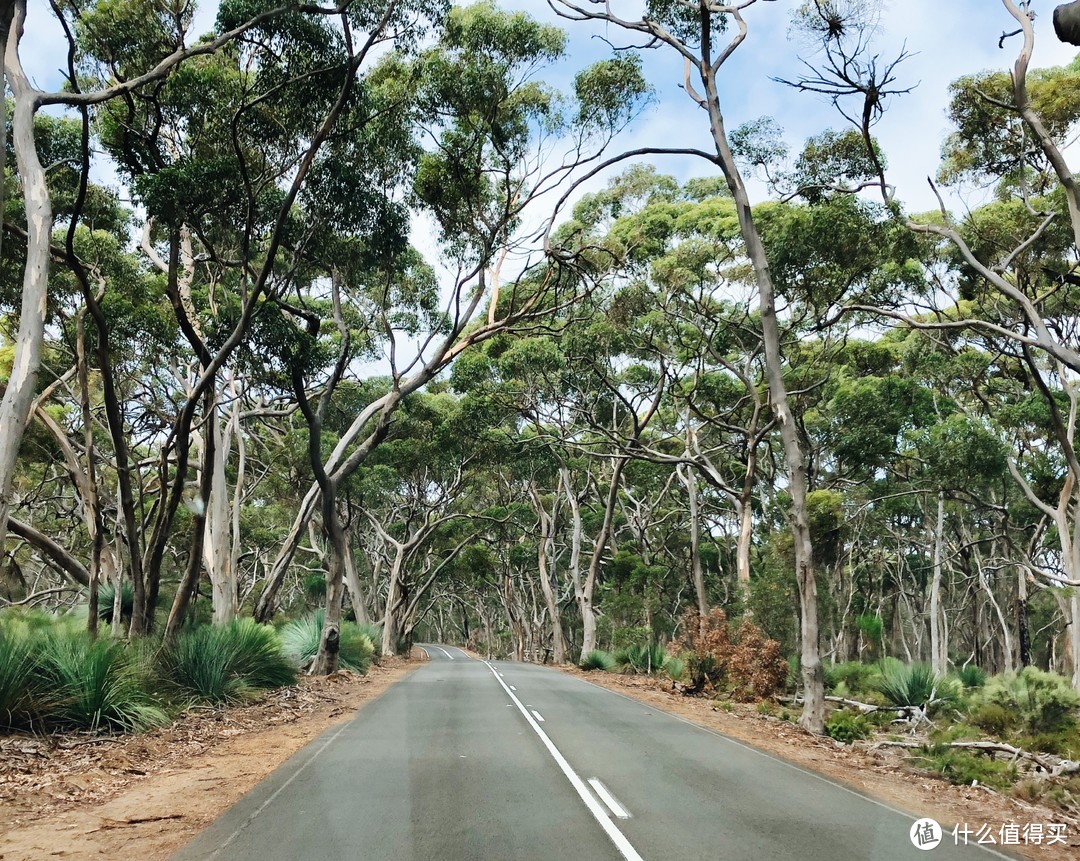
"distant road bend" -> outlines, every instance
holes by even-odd
[[[550,668],[527,664],[477,661],[451,646],[424,645],[431,660],[362,709],[353,720],[331,730],[296,754],[171,859],[177,861],[355,861],[361,859],[448,861],[521,859],[591,861],[896,861],[900,859],[992,859],[1012,856],[975,846],[954,846],[951,834],[929,853],[914,847],[908,834],[915,819],[830,781],[643,704]]]

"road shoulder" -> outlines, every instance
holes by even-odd
[[[643,677],[584,671],[572,666],[557,668],[584,681],[644,703],[707,730],[713,731],[792,765],[810,771],[875,800],[915,816],[932,816],[950,830],[957,824],[977,827],[986,823],[996,828],[1009,823],[1069,823],[1070,846],[1008,846],[1010,853],[1042,861],[1069,861],[1076,858],[1080,843],[1080,824],[1049,808],[1022,802],[981,787],[959,787],[907,766],[904,755],[894,749],[871,749],[865,746],[839,745],[830,739],[810,735],[790,721],[760,714],[754,705],[730,704],[730,711],[712,699],[686,697],[667,688],[668,683]]]
[[[273,692],[258,703],[240,708],[200,710],[159,730],[131,737],[66,739],[59,748],[54,740],[25,736],[0,736],[4,764],[0,771],[0,860],[5,861],[35,861],[52,856],[83,861],[104,857],[135,857],[143,861],[165,860],[292,755],[329,728],[352,718],[356,711],[424,662],[393,659],[386,665],[372,668],[367,677],[345,672],[328,678],[304,679],[299,686]]]

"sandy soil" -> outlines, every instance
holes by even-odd
[[[631,697],[820,774],[912,814],[935,818],[950,834],[954,825],[965,824],[974,830],[987,823],[996,834],[1001,825],[1066,823],[1067,846],[1007,846],[1005,850],[1040,861],[1076,861],[1080,856],[1080,823],[1057,810],[1008,797],[983,787],[957,787],[933,775],[909,767],[904,753],[890,748],[874,748],[870,742],[849,746],[808,734],[792,722],[760,714],[754,705],[732,704],[730,713],[712,700],[687,697],[670,690],[671,683],[642,677],[582,671],[574,666],[562,669],[587,681]]]
[[[38,861],[51,858],[84,860],[116,857],[153,861],[167,858],[295,752],[332,725],[349,719],[357,708],[376,697],[419,664],[423,656],[417,651],[413,662],[390,658],[364,676],[343,672],[327,678],[305,678],[299,686],[276,691],[251,706],[223,709],[193,709],[169,726],[140,735],[121,737],[0,735],[0,860],[5,861]]]

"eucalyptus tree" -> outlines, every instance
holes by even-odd
[[[748,28],[742,12],[755,1],[732,6],[711,3],[683,4],[651,0],[640,17],[621,18],[606,3],[554,0],[553,5],[560,14],[573,20],[614,25],[632,37],[644,37],[650,47],[663,46],[681,56],[686,70],[682,82],[688,96],[707,113],[714,151],[696,153],[721,170],[733,200],[745,254],[751,265],[758,294],[769,396],[782,439],[791,503],[791,520],[801,612],[801,663],[804,703],[801,725],[816,733],[824,732],[824,691],[820,655],[816,579],[813,568],[813,551],[806,502],[805,457],[791,410],[784,374],[776,289],[766,248],[756,223],[745,181],[732,149],[721,104],[719,77],[724,64],[745,40]],[[726,35],[729,24],[736,32]]]
[[[1076,508],[1075,489],[1077,476],[1069,414],[1056,406],[1058,392],[1069,398],[1080,363],[1074,327],[1075,286],[1072,271],[1080,254],[1080,190],[1063,151],[1078,119],[1076,101],[1066,95],[1077,86],[1074,68],[1031,72],[1030,65],[1036,36],[1035,17],[1028,3],[1002,0],[1002,24],[1019,28],[1000,42],[1019,36],[1020,47],[1011,71],[968,76],[954,83],[950,112],[956,129],[946,142],[940,181],[953,182],[971,178],[996,184],[998,200],[964,218],[953,217],[940,197],[939,211],[907,222],[910,229],[938,240],[955,261],[930,307],[931,315],[920,315],[909,307],[885,309],[887,314],[918,328],[967,331],[1013,344],[1010,351],[1022,354],[1038,391],[1046,398],[1054,420],[1051,443],[1060,449],[1067,476],[1063,496],[1054,504],[1040,498],[1014,464],[1010,470],[1030,503],[1056,522],[1061,543],[1060,559],[1066,581],[1077,581],[1076,524],[1068,512]],[[841,106],[850,98],[862,109],[846,111],[864,133],[884,108],[884,97],[899,60],[883,66],[874,55],[865,25],[838,13],[831,24],[819,6],[805,5],[807,19],[820,35],[821,62],[813,75],[797,83],[805,89],[827,93]],[[1080,598],[1072,597],[1070,611],[1073,617],[1070,650],[1080,654]],[[886,187],[885,165],[866,134],[868,157],[875,162],[883,192]],[[1080,660],[1073,660],[1074,683],[1080,687]]]
[[[78,108],[83,118],[82,153],[83,178],[79,199],[70,222],[65,260],[74,263],[71,242],[85,198],[89,156],[88,111],[89,107],[128,97],[139,89],[156,86],[190,57],[213,53],[259,23],[287,11],[287,5],[250,10],[247,18],[236,17],[214,37],[191,46],[187,42],[190,7],[186,4],[167,4],[170,8],[104,5],[85,8],[80,4],[53,4],[52,8],[71,45],[68,55],[68,88],[58,92],[45,92],[32,85],[23,67],[20,49],[26,26],[33,26],[25,0],[15,0],[0,5],[0,36],[3,40],[4,75],[13,95],[11,147],[14,152],[26,226],[25,256],[22,268],[22,293],[13,367],[0,407],[0,545],[6,535],[11,485],[21,439],[30,414],[48,314],[49,275],[54,214],[53,201],[34,136],[35,117],[40,108],[54,105]],[[96,81],[84,92],[76,70],[76,28],[72,22],[84,15],[102,20],[110,16],[139,23],[134,32],[153,35],[153,48],[139,56],[147,63],[127,67],[125,76]],[[141,611],[146,600],[142,578],[134,579]],[[84,277],[83,289],[97,324],[101,316],[94,313],[92,293]],[[128,542],[136,524],[127,522]],[[146,626],[142,612],[136,629]],[[123,434],[119,428],[112,428],[114,439]],[[128,51],[127,60],[140,52]]]
[[[634,114],[647,91],[636,62],[626,57],[602,62],[576,75],[574,98],[563,97],[535,79],[540,71],[564,55],[564,36],[558,29],[538,24],[522,13],[504,14],[487,2],[450,12],[436,44],[400,64],[416,110],[415,137],[422,149],[412,183],[412,200],[434,220],[451,277],[439,290],[443,303],[442,319],[411,344],[396,341],[394,312],[389,308],[383,321],[384,356],[391,366],[392,387],[360,410],[324,462],[327,478],[337,483],[348,478],[378,445],[402,399],[431,381],[470,346],[574,301],[581,289],[579,277],[562,266],[547,264],[530,247],[520,224],[541,206],[541,197],[564,180],[578,164],[593,157]],[[257,618],[270,618],[278,589],[321,489],[313,487],[305,498],[256,608]],[[561,161],[551,164],[545,158],[554,146],[566,149]],[[477,319],[485,298],[489,302],[486,319]]]

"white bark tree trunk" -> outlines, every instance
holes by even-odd
[[[44,337],[48,292],[49,246],[53,224],[53,214],[44,171],[38,156],[34,135],[34,118],[37,107],[36,94],[24,72],[19,54],[19,47],[26,16],[26,0],[16,0],[3,58],[5,72],[14,97],[12,120],[12,142],[22,188],[27,229],[26,259],[23,275],[20,315],[12,368],[0,406],[0,554],[5,545],[13,482],[20,447],[33,402]]]
[[[939,491],[937,498],[937,512],[933,540],[933,564],[930,597],[930,618],[931,664],[933,672],[937,675],[944,675],[947,670],[948,660],[948,651],[942,616],[941,587],[943,558],[944,506],[944,493]]]

